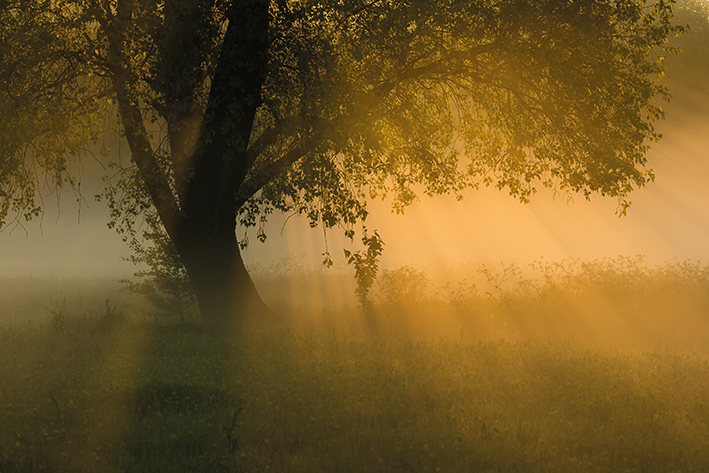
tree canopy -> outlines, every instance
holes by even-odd
[[[659,136],[653,125],[663,114],[659,101],[669,96],[661,82],[669,38],[684,30],[673,22],[673,1],[601,0],[407,0],[211,0],[1,0],[0,21],[0,224],[40,213],[39,187],[45,182],[65,187],[76,183],[76,160],[110,129],[119,132],[131,148],[131,164],[117,168],[106,193],[118,228],[131,232],[144,212],[155,212],[185,264],[204,312],[224,312],[227,303],[207,308],[215,294],[200,283],[239,269],[220,266],[222,260],[241,262],[234,234],[236,226],[257,227],[257,236],[264,240],[263,224],[274,211],[303,215],[314,225],[343,228],[352,238],[353,226],[367,217],[367,199],[389,197],[400,212],[421,194],[460,193],[471,186],[494,185],[526,202],[540,185],[563,192],[598,193],[619,198],[619,212],[627,210],[629,193],[654,177],[646,165],[646,150]]]

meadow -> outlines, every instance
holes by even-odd
[[[43,320],[2,323],[0,331],[0,472],[266,472],[391,472],[504,472],[709,471],[709,365],[706,354],[709,272],[702,264],[674,261],[648,268],[639,257],[592,262],[537,263],[523,268],[511,264],[426,272],[407,267],[382,272],[372,297],[378,326],[373,334],[352,300],[351,280],[297,267],[261,268],[253,272],[265,296],[286,318],[281,326],[256,328],[245,334],[209,332],[191,320],[149,317],[149,308],[126,301],[102,301],[106,293],[63,293],[42,302]],[[313,295],[299,301],[290,292]]]

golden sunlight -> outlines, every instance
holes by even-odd
[[[608,197],[559,194],[541,187],[526,205],[493,186],[467,190],[459,202],[453,196],[421,197],[401,215],[393,212],[389,200],[368,202],[368,218],[349,241],[343,228],[311,228],[305,217],[270,214],[262,243],[256,230],[237,227],[240,255],[233,237],[235,221],[258,222],[258,213],[239,213],[256,201],[262,213],[301,197],[318,206],[334,195],[336,222],[356,221],[346,206],[359,196],[342,191],[370,171],[412,182],[446,181],[459,164],[435,155],[457,133],[480,143],[477,162],[523,180],[530,167],[519,156],[524,149],[574,168],[567,181],[607,189],[626,178],[643,183],[633,167],[642,138],[652,137],[639,113],[657,116],[650,97],[662,95],[647,74],[659,74],[666,35],[684,28],[670,25],[672,1],[600,0],[590,9],[576,1],[454,2],[340,2],[112,2],[108,12],[93,4],[11,0],[0,16],[0,38],[11,40],[0,64],[0,125],[1,144],[0,161],[0,205],[25,164],[22,144],[66,126],[73,140],[55,142],[61,151],[75,153],[91,123],[99,139],[115,119],[134,155],[130,160],[122,143],[105,160],[127,166],[121,173],[84,156],[77,192],[40,189],[44,213],[28,223],[20,216],[0,233],[0,473],[29,472],[439,472],[709,471],[709,75],[669,86],[675,95],[657,129],[665,135],[645,156],[657,179],[631,194],[627,216],[617,216],[618,202]],[[64,118],[95,106],[105,94],[114,102],[75,125]],[[685,0],[676,9],[695,20],[706,0]],[[122,212],[129,229],[120,235],[105,223]],[[693,72],[709,70],[708,45],[687,43],[706,62]],[[134,222],[146,246],[129,245]],[[64,176],[60,160],[40,172]],[[100,194],[113,171],[115,193]],[[457,128],[446,118],[454,96]],[[8,125],[27,135],[16,143]]]

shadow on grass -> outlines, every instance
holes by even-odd
[[[0,472],[61,471],[73,472],[148,471],[233,471],[233,457],[238,447],[234,431],[240,407],[229,381],[238,369],[231,343],[223,336],[206,331],[195,325],[166,326],[153,323],[133,324],[123,321],[64,319],[52,325],[6,329],[0,334],[0,359],[6,368],[0,381],[1,404],[0,417]]]

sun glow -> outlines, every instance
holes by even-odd
[[[378,315],[381,323],[402,333],[435,334],[456,338],[467,330],[494,337],[571,337],[593,342],[638,346],[650,343],[672,343],[703,348],[703,342],[691,332],[709,333],[697,307],[684,307],[683,321],[663,321],[659,314],[646,320],[618,308],[617,296],[589,287],[587,293],[563,295],[568,314],[565,320],[516,316],[497,307],[484,314],[484,298],[479,300],[476,328],[467,327],[453,311],[446,315],[441,300],[464,295],[463,280],[476,285],[478,296],[469,291],[470,297],[484,296],[493,286],[480,275],[480,268],[494,268],[499,279],[512,265],[521,273],[516,281],[535,280],[530,265],[590,262],[585,271],[599,271],[599,277],[615,276],[651,286],[668,278],[676,282],[702,268],[701,262],[709,261],[709,186],[709,139],[704,131],[709,128],[709,119],[695,96],[691,101],[680,94],[680,101],[668,107],[668,121],[660,124],[664,139],[650,150],[647,165],[654,170],[657,180],[631,194],[632,205],[625,217],[617,217],[617,200],[593,195],[590,202],[577,195],[554,195],[547,189],[540,189],[529,204],[521,204],[503,192],[489,187],[467,192],[460,203],[450,196],[422,197],[401,216],[392,212],[389,202],[371,201],[367,228],[377,229],[387,245],[381,259],[380,277],[406,266],[428,280],[430,291],[446,292],[443,299],[422,299],[409,307],[409,320],[389,302],[380,284],[372,288],[371,297],[383,304]],[[293,219],[284,226],[278,219],[270,223],[267,244],[254,243],[244,255],[248,263],[269,266],[275,275],[279,267],[295,277],[274,281],[273,277],[255,278],[265,298],[285,309],[289,302],[294,304],[298,322],[310,327],[337,326],[337,322],[319,317],[326,312],[349,311],[347,317],[358,317],[351,267],[346,265],[341,248],[355,251],[362,248],[357,236],[353,243],[342,236],[342,230],[310,229],[304,221]],[[334,269],[322,269],[322,254],[328,250],[336,264]],[[579,306],[581,296],[590,298],[594,303]],[[679,262],[687,260],[689,265],[685,275]],[[614,269],[603,269],[605,265],[620,265]],[[662,334],[670,326],[673,336]],[[525,313],[532,306],[518,309]]]

